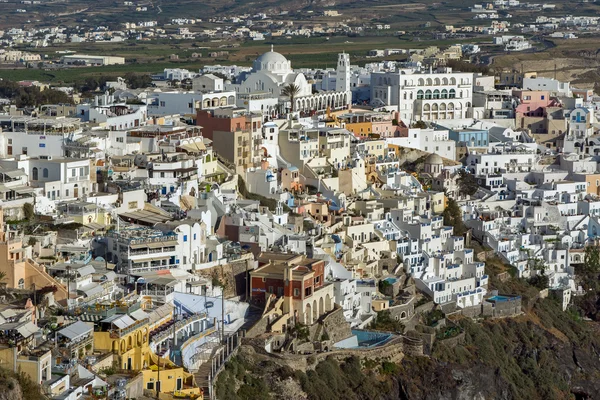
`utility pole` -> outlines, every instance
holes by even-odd
[[[156,389],[156,398],[159,399],[160,381],[160,355],[157,354],[158,362],[157,376]]]
[[[223,343],[225,339],[224,328],[225,303],[224,298],[224,286],[220,286],[222,287],[222,314],[221,333],[221,340]]]

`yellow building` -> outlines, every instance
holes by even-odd
[[[182,367],[175,364],[165,358],[161,358],[152,353],[151,358],[152,365],[149,368],[142,371],[144,384],[144,389],[151,390],[157,390],[162,393],[178,393],[187,395],[194,394],[200,394],[200,390],[195,384],[193,375],[184,371]]]
[[[99,351],[111,352],[117,355],[120,368],[126,370],[141,370],[148,367],[151,351],[149,347],[149,334],[148,319],[136,320],[125,314],[116,314],[103,320],[98,323],[98,330],[94,332],[94,348]]]
[[[27,375],[30,379],[38,384],[51,380],[52,351],[51,353],[52,344],[46,342],[40,346],[34,347],[34,335],[39,329],[36,325],[29,321],[18,323],[7,323],[2,325],[2,332],[0,335],[0,366],[15,372],[21,371]]]

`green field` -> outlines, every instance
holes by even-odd
[[[428,40],[417,41],[416,38],[387,36],[380,35],[360,37],[320,37],[287,39],[282,38],[266,41],[250,41],[239,43],[239,47],[229,48],[220,48],[225,42],[162,41],[144,42],[67,44],[39,49],[22,49],[46,55],[48,59],[56,59],[61,56],[56,51],[75,50],[81,54],[123,56],[128,64],[102,67],[80,67],[65,69],[42,70],[37,68],[0,69],[0,78],[12,80],[36,80],[54,83],[72,83],[90,76],[97,77],[101,75],[114,77],[123,75],[128,72],[149,73],[158,73],[167,68],[185,68],[196,72],[205,65],[218,64],[233,64],[249,66],[256,57],[269,50],[272,43],[276,50],[284,55],[291,61],[294,68],[310,67],[315,68],[335,67],[338,53],[344,51],[350,54],[352,63],[361,65],[379,60],[366,57],[368,51],[374,49],[397,48],[423,48],[434,45],[442,47],[457,43],[457,40],[436,41]],[[208,52],[221,50],[229,51],[229,55],[214,59],[207,57]],[[179,60],[173,61],[168,60],[171,54],[179,55]],[[202,53],[204,58],[191,58],[192,53]],[[386,57],[387,60],[402,59],[406,56]]]

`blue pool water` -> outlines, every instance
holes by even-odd
[[[391,284],[392,284],[396,283],[397,279],[395,278],[389,277],[385,279],[383,279],[387,282]]]
[[[511,297],[510,297],[498,295],[496,296],[494,296],[487,299],[489,301],[507,301],[515,298]]]
[[[375,347],[383,345],[391,339],[393,335],[386,333],[369,331],[359,330],[352,330],[352,334],[356,336],[358,340],[358,347]]]

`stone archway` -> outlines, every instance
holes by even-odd
[[[305,307],[304,318],[304,324],[307,325],[312,325],[312,311],[310,303],[307,303]]]
[[[325,298],[325,311],[328,312],[332,310],[333,308],[333,307],[330,296],[328,293]]]
[[[319,315],[323,315],[326,312],[324,308],[324,300],[322,296],[319,300]]]

